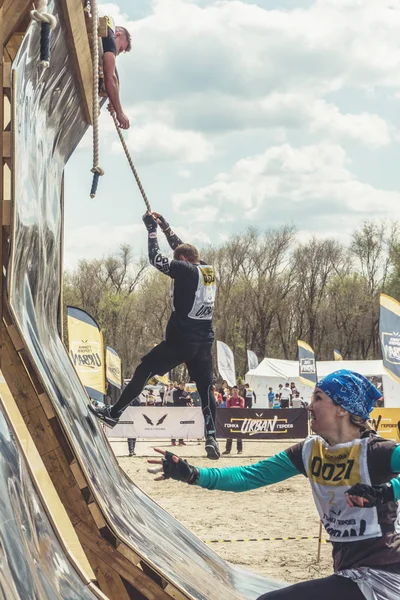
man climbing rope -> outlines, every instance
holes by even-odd
[[[109,107],[110,112],[115,112],[119,126],[123,129],[128,129],[130,125],[128,117],[124,113],[121,105],[119,93],[119,82],[116,67],[116,56],[123,52],[129,52],[131,49],[131,38],[130,34],[126,28],[121,26],[115,27],[113,20],[109,17],[106,17],[107,21],[107,36],[102,38],[103,56],[103,79],[104,87],[110,102]]]
[[[114,427],[125,409],[134,398],[139,395],[148,380],[155,375],[163,375],[182,363],[186,364],[190,377],[196,384],[201,400],[205,424],[206,443],[205,447],[208,458],[216,460],[221,456],[215,434],[216,403],[213,388],[213,370],[211,350],[214,338],[212,323],[216,287],[214,269],[200,260],[197,249],[190,244],[183,243],[160,214],[154,212],[144,214],[143,220],[148,232],[148,250],[150,263],[160,271],[174,280],[173,299],[173,310],[166,329],[166,339],[149,352],[138,366],[131,381],[126,387],[114,407],[89,405],[89,409],[110,427]],[[174,251],[174,260],[164,256],[160,252],[157,237],[158,224],[164,233],[170,246]]]

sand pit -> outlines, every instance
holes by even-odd
[[[155,446],[175,452],[197,466],[210,467],[214,466],[223,467],[253,463],[279,452],[295,442],[244,442],[244,453],[238,456],[234,445],[232,454],[222,458],[216,463],[212,463],[204,457],[204,445],[189,441],[186,446],[173,449],[168,441],[161,441],[157,443],[137,442],[136,455],[131,458],[122,456],[118,458],[121,466],[136,484],[202,540],[285,537],[292,536],[319,536],[319,521],[307,479],[302,476],[295,477],[279,484],[240,494],[206,490],[173,481],[154,482],[154,476],[147,473],[147,458],[153,455],[151,448]],[[294,583],[308,579],[322,577],[332,573],[331,550],[330,544],[322,543],[320,564],[317,563],[317,539],[307,540],[228,543],[214,543],[209,545],[224,559],[274,579]],[[126,446],[118,443],[119,451]]]

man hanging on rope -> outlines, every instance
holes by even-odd
[[[126,387],[114,407],[89,405],[90,410],[110,427],[114,427],[125,409],[141,392],[148,380],[155,375],[163,375],[184,362],[188,369],[190,378],[196,383],[201,400],[205,424],[206,443],[205,447],[208,458],[216,460],[221,456],[215,434],[216,403],[213,388],[212,346],[214,338],[212,323],[216,287],[214,269],[199,259],[198,251],[194,246],[182,242],[162,216],[154,212],[144,214],[143,220],[148,232],[148,247],[150,263],[160,271],[174,280],[173,299],[173,310],[166,329],[166,339],[149,352],[138,366],[131,381]],[[175,251],[173,260],[161,255],[156,234],[158,224],[164,233],[170,246]]]
[[[105,90],[110,101],[109,108],[111,112],[115,112],[119,126],[123,129],[128,129],[130,125],[128,117],[124,113],[121,105],[119,93],[119,82],[116,67],[116,56],[123,52],[129,52],[131,49],[131,38],[130,34],[126,28],[121,26],[115,27],[113,20],[109,17],[106,17],[107,21],[107,37],[102,37],[103,55],[103,79]]]

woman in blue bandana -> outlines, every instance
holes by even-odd
[[[400,445],[393,441],[380,438],[368,425],[370,411],[382,394],[364,376],[342,368],[318,382],[309,406],[314,434],[298,444],[275,456],[248,466],[219,469],[194,467],[171,453],[156,449],[164,456],[163,460],[149,460],[161,466],[149,472],[161,472],[160,480],[170,478],[208,489],[242,492],[282,481],[299,474],[308,476],[319,515],[332,543],[334,568],[334,576],[304,582],[265,594],[257,600],[393,600],[400,600],[400,528],[398,515],[400,495]]]

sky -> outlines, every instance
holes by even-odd
[[[252,226],[262,231],[286,224],[296,225],[300,242],[313,235],[336,238],[345,243],[350,240],[351,232],[366,220],[400,219],[400,0],[122,0],[112,3],[99,3],[99,13],[111,15],[117,24],[126,26],[132,34],[132,51],[117,57],[122,105],[132,124],[125,137],[153,210],[161,212],[185,241],[200,245],[209,243],[218,244]],[[100,120],[100,166],[105,170],[95,199],[90,199],[92,150],[91,127],[66,166],[64,266],[72,270],[81,259],[93,259],[117,252],[121,243],[129,243],[138,255],[145,250],[147,235],[141,220],[145,207],[108,114],[104,108]]]

